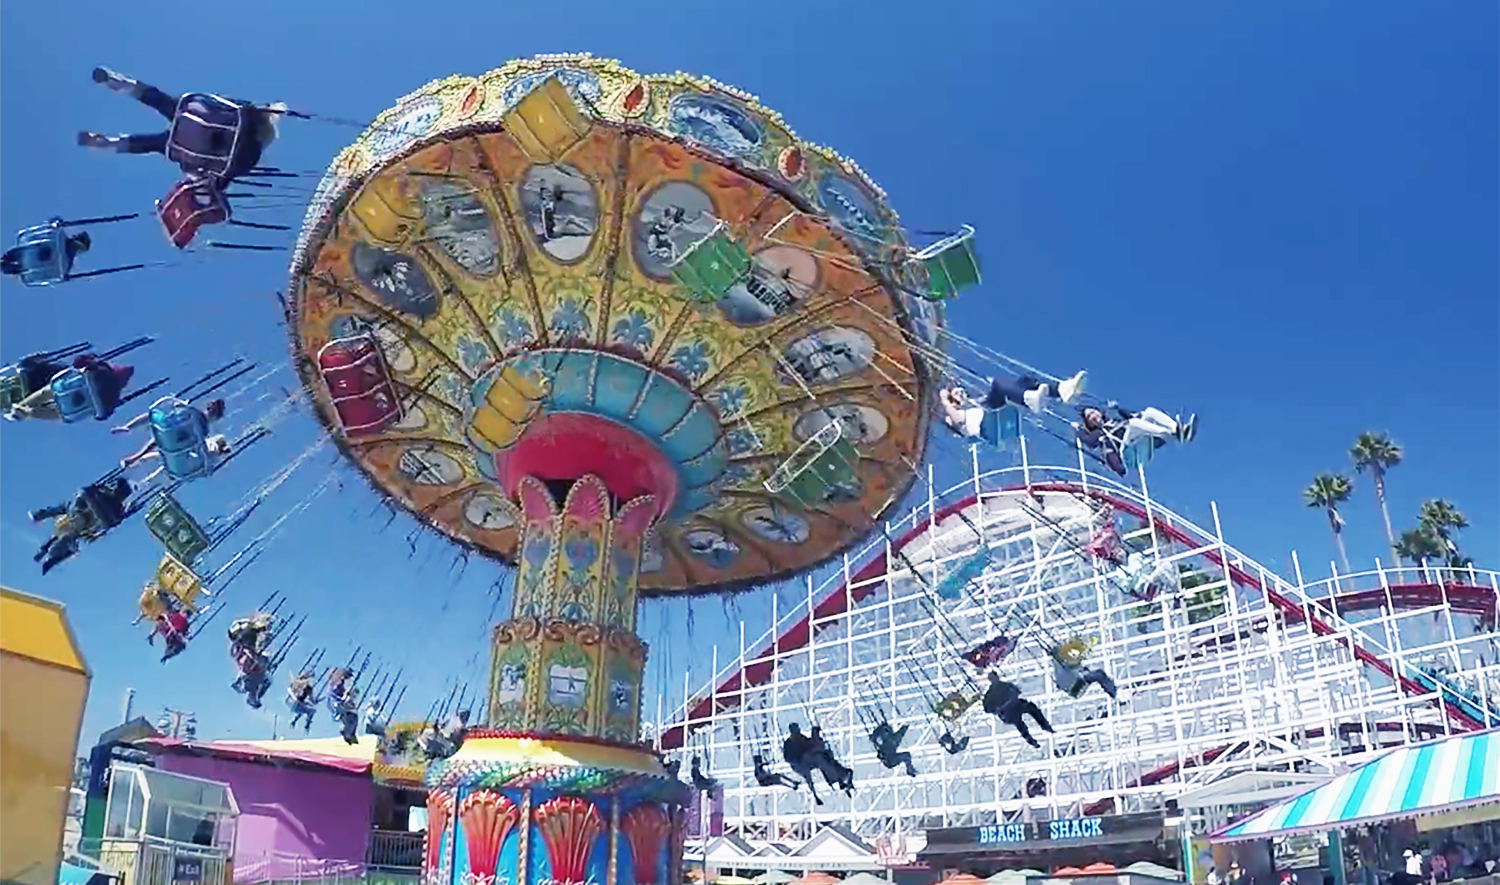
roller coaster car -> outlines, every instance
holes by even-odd
[[[192,563],[208,549],[210,541],[206,533],[196,521],[171,494],[163,492],[153,499],[145,514],[145,522],[152,535],[160,541],[171,557],[183,563]]]
[[[918,294],[930,301],[943,301],[955,296],[968,289],[980,284],[981,278],[978,258],[974,246],[975,230],[965,224],[960,231],[912,254],[912,260],[922,266],[927,278],[927,291]]]
[[[585,138],[592,129],[592,121],[584,116],[561,81],[555,77],[549,77],[526,95],[503,117],[502,124],[529,159],[538,164],[555,163]]]
[[[17,245],[9,252],[18,259],[21,266],[20,279],[25,286],[46,286],[66,282],[73,262],[67,248],[67,235],[61,218],[54,218],[43,224],[23,229],[17,233]]]
[[[744,245],[730,238],[727,227],[721,220],[708,235],[690,245],[669,269],[673,279],[690,293],[689,300],[701,303],[714,303],[725,297],[733,286],[748,276],[751,270],[751,259]]]
[[[168,396],[154,403],[148,413],[148,421],[151,433],[168,475],[174,479],[190,480],[210,476],[216,467],[215,459],[207,448],[208,420],[202,412],[187,402]]]
[[[82,367],[72,366],[61,371],[50,380],[57,410],[63,422],[74,423],[89,419],[108,420],[121,401],[121,385],[114,367],[103,361],[91,361]]]
[[[256,136],[249,130],[246,107],[217,95],[190,93],[180,97],[169,133],[166,156],[186,172],[222,178],[228,175],[241,149],[242,139]]]
[[[164,198],[156,202],[156,213],[170,242],[178,249],[184,249],[193,241],[201,226],[228,222],[231,216],[230,207],[217,180],[209,177],[195,177],[190,175],[175,183]]]
[[[402,418],[402,408],[383,354],[373,334],[367,332],[354,336],[330,341],[319,350],[317,360],[320,373],[345,436],[353,438],[379,433]]]

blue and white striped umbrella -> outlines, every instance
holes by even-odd
[[[1395,819],[1500,801],[1500,729],[1456,736],[1433,743],[1399,748],[1302,795],[1277,804],[1212,835],[1212,841],[1225,842],[1330,830],[1382,820]]]

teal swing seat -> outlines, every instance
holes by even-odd
[[[699,303],[712,304],[725,297],[733,286],[743,280],[751,271],[751,260],[745,245],[731,237],[725,222],[719,222],[709,234],[689,246],[670,267],[670,273],[675,282],[687,291],[689,300]]]
[[[912,254],[912,260],[923,267],[927,278],[927,290],[918,294],[930,301],[944,301],[980,284],[981,276],[977,253],[974,247],[975,230],[965,224],[960,231]]]
[[[1157,439],[1150,437],[1142,437],[1134,440],[1122,449],[1122,462],[1128,470],[1136,470],[1143,467],[1151,461],[1157,447]]]
[[[981,547],[958,563],[956,567],[942,578],[937,585],[936,592],[940,598],[952,600],[960,597],[965,587],[982,576],[992,561],[989,547]]]
[[[979,437],[999,449],[1004,450],[1020,438],[1020,414],[1018,408],[1010,403],[997,410],[987,410],[980,424]]]

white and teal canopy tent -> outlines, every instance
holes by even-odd
[[[1210,837],[1213,842],[1231,842],[1327,831],[1376,822],[1451,811],[1491,803],[1500,804],[1500,729],[1464,734],[1426,744],[1401,747],[1309,791],[1228,826]]]

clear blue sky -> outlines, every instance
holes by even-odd
[[[802,3],[750,7],[585,0],[565,8],[513,3],[444,5],[265,1],[251,6],[141,0],[129,4],[86,1],[0,5],[0,221],[8,232],[51,216],[148,211],[174,177],[163,160],[99,155],[73,146],[76,130],[152,131],[152,113],[89,82],[89,69],[101,63],[176,91],[205,90],[363,120],[434,77],[485,71],[517,55],[580,50],[617,58],[640,71],[697,71],[756,93],[802,134],[854,158],[884,187],[908,225],[929,229],[969,222],[979,230],[987,283],[953,307],[952,320],[991,346],[1060,375],[1088,367],[1094,389],[1131,403],[1197,410],[1200,441],[1153,464],[1153,494],[1207,524],[1209,500],[1218,500],[1232,544],[1284,569],[1295,546],[1311,572],[1332,556],[1324,520],[1297,497],[1315,471],[1347,467],[1345,450],[1360,429],[1390,430],[1408,456],[1389,484],[1394,519],[1409,524],[1422,497],[1450,497],[1471,517],[1465,546],[1485,566],[1500,560],[1500,386],[1497,382],[1497,14],[1493,4],[1467,2],[1054,2]],[[126,449],[104,426],[5,426],[0,464],[0,580],[66,602],[95,676],[83,739],[116,722],[124,687],[138,689],[138,710],[153,714],[166,705],[198,711],[204,736],[265,737],[279,701],[255,715],[227,688],[233,674],[219,630],[164,668],[128,621],[158,552],[143,526],[133,523],[42,580],[29,558],[39,535],[24,515],[105,471]],[[230,593],[231,609],[249,609],[276,588],[310,616],[308,636],[342,654],[353,641],[382,648],[414,677],[405,712],[417,714],[450,673],[481,673],[494,567],[475,561],[460,581],[448,575],[451,554],[430,540],[408,561],[403,518],[386,530],[374,497],[354,480],[316,503]],[[166,369],[182,381],[234,354],[285,359],[274,292],[285,284],[285,255],[211,254],[178,258],[148,221],[97,230],[93,264],[160,259],[178,265],[42,291],[4,283],[0,358],[89,338],[103,346],[145,333],[162,339],[135,359],[145,377]],[[303,449],[316,432],[301,416],[279,427],[275,439],[183,497],[199,515],[213,515]],[[320,170],[353,130],[292,120],[268,159],[286,169]],[[643,632],[678,693],[686,660],[687,605],[651,603]],[[1348,514],[1351,557],[1366,562],[1382,552],[1376,509],[1363,480]],[[322,458],[268,501],[269,519],[296,503],[328,470]],[[733,644],[724,608],[710,600],[693,606],[697,636]],[[757,633],[769,607],[765,593],[738,603]],[[301,209],[291,204],[266,216],[296,223]]]

